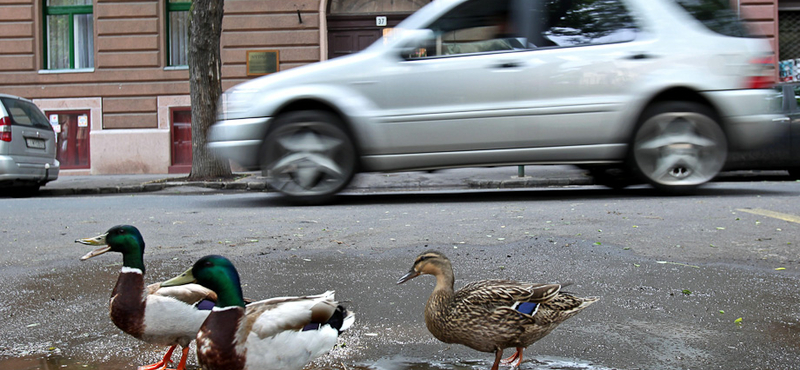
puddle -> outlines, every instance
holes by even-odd
[[[0,369],[9,370],[42,370],[65,369],[69,370],[76,369],[94,369],[109,368],[109,364],[105,364],[93,363],[85,361],[80,361],[60,356],[51,356],[43,357],[32,356],[28,357],[0,359]],[[112,368],[120,368],[123,366],[112,366]]]
[[[355,366],[356,369],[371,370],[485,370],[490,368],[492,364],[487,361],[479,359],[463,360],[458,360],[454,362],[434,361],[428,361],[417,358],[411,358],[403,356],[383,358],[375,362],[360,363]],[[520,367],[521,370],[610,370],[610,368],[602,367],[594,365],[588,362],[578,360],[550,357],[542,357],[529,360],[525,360]],[[511,369],[508,367],[501,366],[501,369]]]
[[[342,362],[325,366],[307,367],[308,370],[319,369],[368,370],[487,370],[492,364],[481,359],[467,360],[457,360],[453,362],[439,361],[429,361],[422,359],[402,356],[382,358],[373,362],[362,362],[354,364],[348,366]],[[134,368],[139,365],[116,363],[95,363],[90,361],[73,359],[57,355],[41,357],[32,356],[17,358],[0,359],[0,369],[7,370],[48,370],[63,369],[67,370],[90,369],[115,369]],[[610,369],[579,360],[550,357],[543,357],[525,361],[521,366],[520,370],[610,370]],[[186,370],[200,370],[196,365],[188,364]]]

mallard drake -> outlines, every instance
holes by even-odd
[[[176,369],[181,370],[185,368],[190,342],[195,338],[200,327],[208,315],[217,295],[214,292],[197,284],[185,285],[178,287],[163,287],[159,282],[145,287],[144,282],[145,267],[143,260],[145,245],[142,235],[136,227],[128,225],[118,225],[95,237],[75,240],[86,245],[103,246],[81,257],[82,261],[98,256],[110,251],[122,253],[123,257],[123,265],[110,299],[110,316],[113,323],[124,332],[136,338],[149,343],[171,346],[162,360],[156,363],[139,367],[139,370],[153,370],[166,368],[177,345],[182,346],[182,355]]]
[[[454,274],[450,260],[442,252],[428,251],[417,256],[410,271],[399,279],[397,284],[401,284],[423,274],[436,276],[436,285],[425,306],[424,316],[427,328],[440,342],[461,344],[482,352],[495,352],[495,360],[491,369],[497,370],[500,364],[518,367],[521,362],[524,349],[545,336],[563,322],[599,299],[595,297],[583,298],[562,292],[560,284],[537,284],[505,280],[486,280],[469,283],[458,291],[454,291]],[[516,347],[514,355],[502,360],[503,349]]]
[[[197,358],[204,370],[236,370],[245,369],[300,370],[311,361],[326,353],[334,347],[340,333],[350,327],[354,320],[354,316],[334,300],[334,292],[330,291],[317,295],[298,297],[281,297],[254,302],[245,306],[238,273],[234,266],[226,257],[211,255],[202,258],[183,274],[165,282],[161,286],[174,286],[195,282],[216,292],[218,297],[217,303],[197,334]]]

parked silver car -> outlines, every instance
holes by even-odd
[[[57,179],[59,174],[60,165],[56,157],[56,136],[52,127],[42,111],[32,101],[11,95],[0,94],[0,185],[6,194],[17,195],[31,195],[36,193],[40,186]]]
[[[259,168],[269,175],[271,186],[296,200],[322,201],[344,188],[356,172],[420,170],[456,167],[532,164],[574,164],[598,170],[627,169],[656,188],[678,192],[692,189],[714,178],[725,164],[728,151],[761,145],[773,139],[773,115],[769,114],[766,101],[774,72],[771,50],[766,40],[750,37],[725,0],[435,0],[408,18],[386,37],[360,53],[294,69],[242,83],[227,91],[220,101],[220,117],[209,133],[209,148],[249,169]],[[600,181],[615,182],[611,176],[597,176]]]

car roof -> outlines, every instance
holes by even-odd
[[[0,97],[7,98],[18,99],[28,101],[30,102],[30,100],[23,97],[12,95],[8,94],[0,93]]]

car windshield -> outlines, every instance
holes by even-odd
[[[729,0],[675,0],[675,2],[686,10],[689,14],[702,23],[709,29],[715,32],[725,35],[735,37],[749,37],[750,35],[740,21],[738,15],[731,9]]]
[[[28,126],[37,128],[48,129],[50,128],[50,124],[44,114],[33,104],[24,100],[9,98],[0,98],[0,102],[4,105],[14,125]]]

